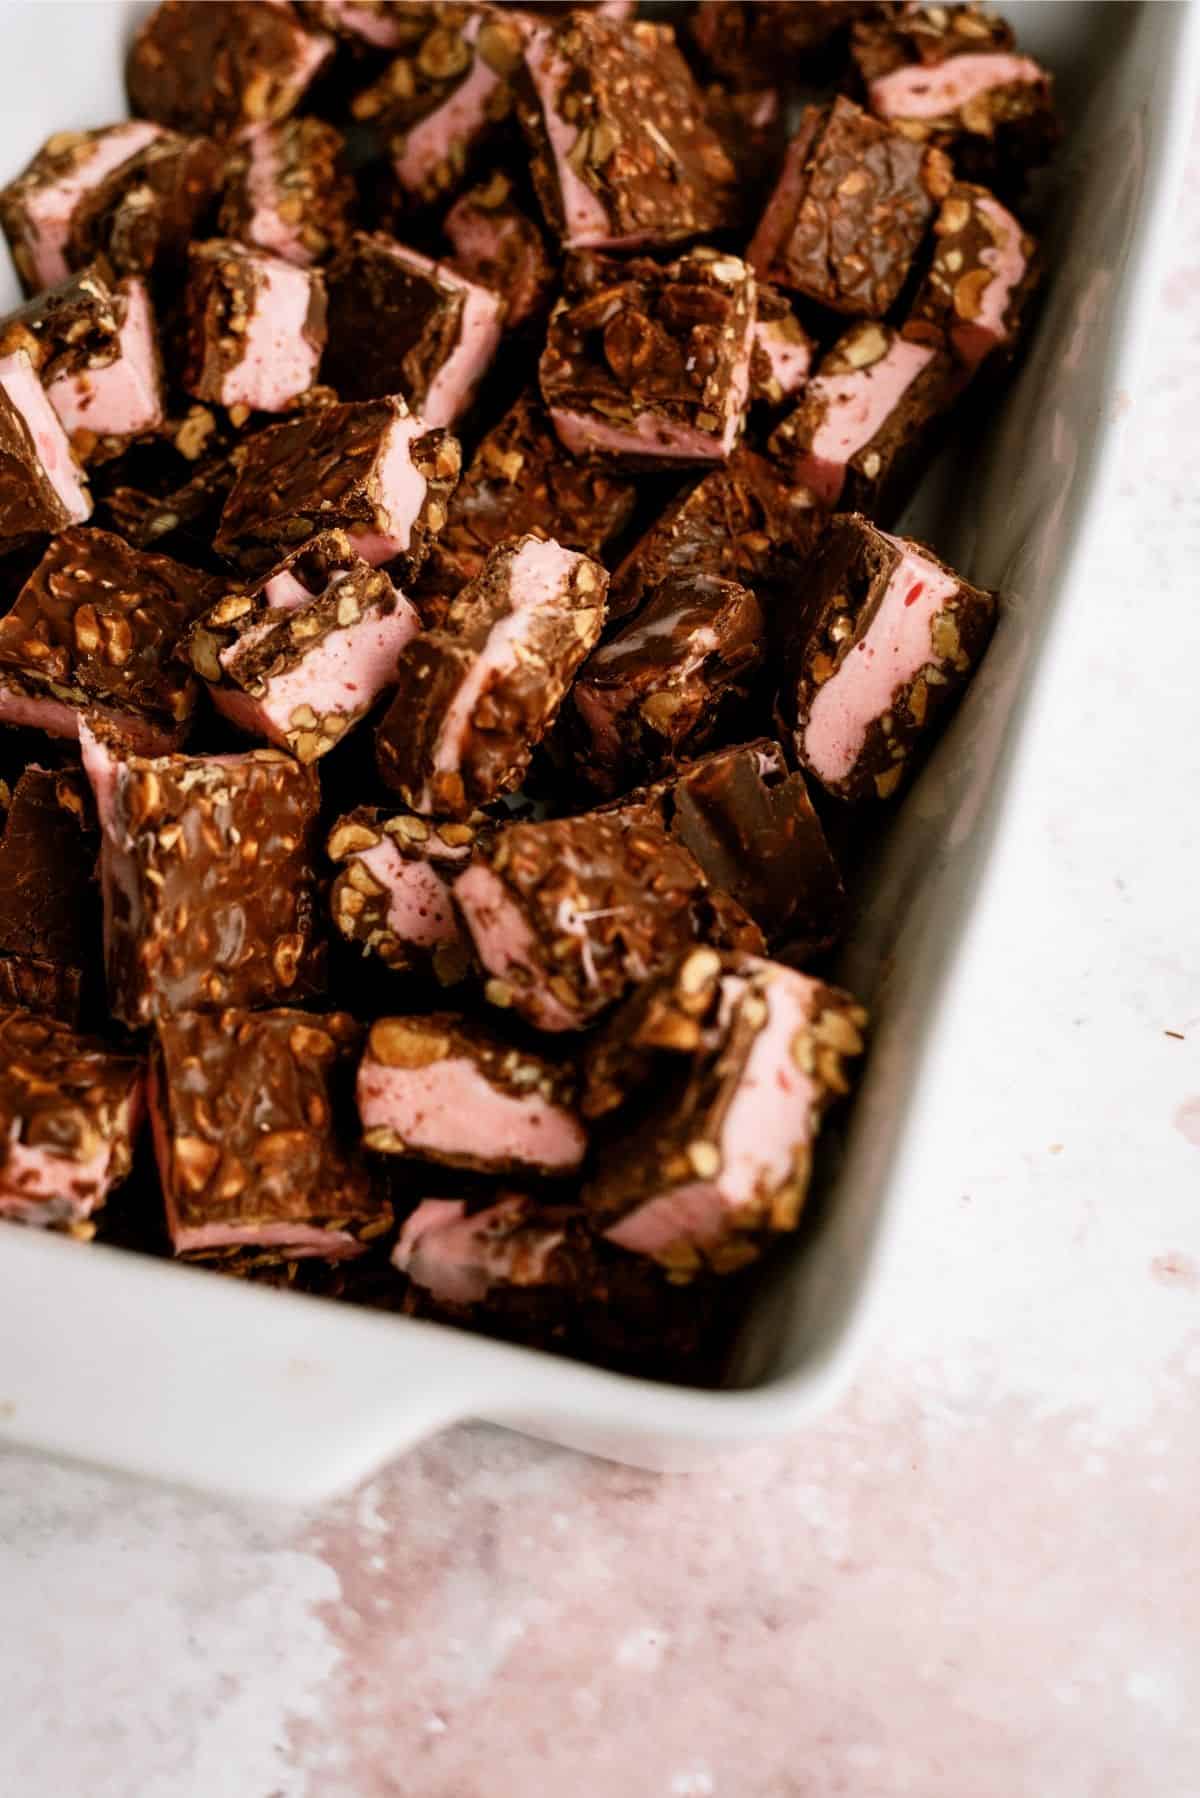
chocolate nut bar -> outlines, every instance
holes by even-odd
[[[120,757],[85,725],[80,732],[84,763],[96,796],[102,834],[101,866],[108,993],[113,1015],[132,1028],[184,1010],[240,1005],[249,1008],[300,999],[322,990],[325,946],[319,941],[313,863],[320,792],[316,773],[278,751],[262,749],[242,755]]]
[[[491,1003],[511,1008],[537,1028],[552,1032],[582,1029],[691,942],[711,938],[734,947],[761,949],[761,934],[736,904],[710,890],[694,858],[646,814],[596,813],[571,818],[510,825],[500,832],[490,852],[476,858],[454,883],[454,900],[488,979],[484,993]]]
[[[541,320],[549,307],[556,276],[541,229],[513,198],[513,181],[499,168],[483,182],[461,195],[446,215],[441,227],[454,252],[447,263],[467,280],[496,292],[503,301],[503,325],[510,331]]]
[[[62,1022],[17,1010],[0,1011],[0,1218],[33,1225],[63,1228],[86,1240],[95,1234],[91,1216],[129,1171],[141,1110],[143,1075],[141,1060],[92,1038],[78,1035]]]
[[[447,502],[461,468],[458,441],[443,429],[432,429],[395,396],[356,404],[335,405],[261,431],[250,440],[221,517],[215,546],[241,565],[262,568],[321,529],[344,528],[356,553],[374,565],[396,563],[398,577],[405,580],[419,569],[429,543],[445,523]]]
[[[302,762],[312,762],[327,752],[367,713],[380,693],[394,680],[400,653],[420,627],[416,612],[387,576],[356,555],[345,532],[327,532],[314,537],[256,581],[225,594],[191,630],[186,647],[193,666],[207,681],[215,707],[240,728],[289,750]]]
[[[479,815],[467,821],[432,821],[409,813],[390,814],[376,807],[360,807],[339,819],[328,837],[327,853],[338,868],[330,894],[330,912],[340,934],[395,972],[431,973],[442,985],[454,985],[466,977],[470,964],[470,951],[451,900],[451,887],[476,850],[488,849],[497,825]]]
[[[491,7],[437,0],[410,8],[406,19],[395,18],[397,55],[376,81],[355,96],[351,108],[353,119],[367,127],[379,148],[387,153],[398,189],[414,206],[434,202],[458,188],[514,105],[512,79],[522,64],[524,26],[521,17],[505,17]]]
[[[58,284],[102,253],[117,274],[149,274],[180,261],[186,242],[220,182],[222,159],[216,146],[204,138],[187,138],[144,121],[131,121],[97,130],[59,132],[44,144],[27,168],[0,192],[0,219],[27,294]]]
[[[520,784],[532,751],[551,726],[577,669],[600,637],[608,575],[600,564],[551,540],[528,535],[493,549],[481,573],[451,602],[443,626],[420,634],[400,656],[395,697],[376,734],[381,777],[417,812],[460,818]]]
[[[698,571],[687,571],[662,581],[637,617],[624,625],[588,658],[572,691],[572,723],[579,746],[577,773],[595,791],[608,794],[626,791],[637,780],[653,779],[716,736],[746,699],[766,651],[763,615],[754,594],[738,583]]]
[[[924,343],[946,344],[965,370],[973,374],[986,359],[1012,355],[1040,275],[1034,239],[1025,233],[1017,218],[983,187],[955,182],[934,223],[935,251],[902,331],[905,338]]]
[[[871,319],[852,324],[822,359],[794,409],[772,432],[766,449],[794,492],[805,494],[812,506],[859,510],[884,523],[895,517],[931,453],[938,423],[943,420],[961,387],[961,375],[934,336],[930,342],[912,342],[891,327]]]
[[[190,246],[185,296],[186,349],[181,385],[193,398],[251,411],[278,412],[290,409],[314,386],[325,340],[325,288],[320,272],[228,240],[213,240]]]
[[[608,458],[628,467],[668,467],[727,459],[740,432],[749,391],[757,286],[748,265],[736,256],[696,249],[663,266],[644,257],[626,261],[588,256],[572,260],[565,273],[565,295],[552,313],[539,371],[541,390],[559,439],[572,454]]]
[[[75,1025],[88,966],[98,945],[99,894],[93,881],[99,846],[90,792],[81,772],[29,766],[16,784],[0,838],[0,990],[9,1006],[18,1003]]]
[[[303,117],[258,127],[230,151],[219,218],[220,234],[304,267],[322,260],[346,240],[355,203],[355,187],[344,163],[342,134],[317,117]]]
[[[810,371],[814,348],[812,339],[800,323],[786,297],[768,284],[760,282],[757,289],[757,307],[752,343],[750,402],[775,407],[802,389]]]
[[[333,1261],[360,1255],[392,1226],[391,1207],[377,1192],[353,1144],[351,1068],[362,1035],[359,1026],[345,1013],[312,1014],[290,1008],[253,1012],[229,1008],[215,1013],[190,1012],[157,1021],[151,1056],[151,1111],[168,1234],[174,1254],[191,1258],[318,1258]]]
[[[576,1207],[547,1206],[525,1194],[503,1193],[487,1206],[472,1210],[462,1199],[426,1198],[405,1218],[392,1253],[392,1265],[440,1308],[471,1308],[494,1298],[497,1288],[542,1292],[553,1288],[578,1289],[578,1251],[582,1248],[585,1265],[593,1259],[586,1221]]]
[[[0,355],[0,543],[34,533],[55,532],[88,518],[93,502],[69,441],[48,398],[33,361],[24,349]]]
[[[628,26],[592,13],[576,13],[530,30],[517,112],[529,145],[532,177],[545,218],[567,247],[609,249],[673,245],[734,223],[736,178],[734,167],[706,118],[702,95],[677,48],[671,26],[641,21]]]
[[[634,510],[637,492],[632,482],[599,464],[579,462],[565,455],[535,390],[525,392],[479,444],[449,502],[447,521],[410,593],[426,624],[440,623],[451,599],[481,571],[489,551],[506,538],[531,532],[550,537],[566,547],[596,557],[627,527]]]
[[[909,753],[932,734],[943,713],[959,697],[986,648],[995,621],[996,595],[967,584],[924,545],[885,533],[857,514],[834,516],[810,568],[805,613],[787,648],[776,715],[798,760],[833,796],[850,801],[890,797],[902,782]]]
[[[356,233],[328,270],[330,336],[322,374],[345,400],[368,400],[399,393],[428,426],[449,425],[467,409],[500,344],[503,304],[498,295],[380,233]]]
[[[574,1107],[574,1075],[569,1066],[513,1045],[458,1013],[438,1012],[422,1016],[382,1017],[372,1025],[357,1075],[357,1102],[367,1149],[495,1174],[527,1172],[561,1176],[578,1168],[586,1153],[587,1137]]]
[[[781,78],[802,79],[811,72],[811,57],[852,20],[884,11],[885,7],[862,0],[804,0],[804,4],[778,4],[778,0],[704,0],[690,9],[687,22],[690,38],[705,65],[717,76],[736,90],[752,89]]]
[[[219,139],[231,137],[249,127],[278,122],[294,111],[311,82],[333,54],[334,40],[325,33],[305,29],[289,0],[272,0],[266,5],[250,0],[160,0],[136,31],[126,61],[126,84],[133,113],[181,131],[203,132]]]
[[[594,1118],[625,1101],[630,1064],[645,1077],[651,1094],[640,1118],[621,1117],[582,1193],[593,1227],[622,1249],[652,1258],[682,1282],[703,1269],[728,1273],[756,1258],[771,1235],[796,1228],[807,1193],[814,1145],[826,1107],[850,1089],[845,1060],[862,1052],[866,1013],[849,995],[778,963],[703,947],[691,951],[641,988],[608,1024],[587,1055],[585,1109]]]
[[[839,95],[827,107],[806,107],[799,130],[788,149],[784,167],[748,251],[748,258],[760,278],[801,294],[833,310],[858,316],[883,317],[897,298],[941,200],[948,193],[954,174],[944,153],[914,142]]]

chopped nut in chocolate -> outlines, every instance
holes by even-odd
[[[346,240],[355,206],[355,186],[344,164],[342,134],[324,120],[305,116],[258,128],[231,151],[227,165],[219,222],[222,235],[302,266],[321,261]]]
[[[971,374],[988,358],[1013,354],[1041,274],[1035,243],[1016,219],[986,188],[955,182],[934,221],[935,251],[903,329],[904,336],[922,344],[947,345],[957,361]]]
[[[453,883],[476,851],[486,852],[498,827],[480,813],[466,821],[429,820],[411,813],[389,813],[374,807],[361,807],[339,818],[328,838],[327,853],[338,869],[330,894],[330,913],[340,934],[368,955],[376,955],[391,971],[431,974],[444,986],[456,985],[466,977],[471,964],[470,950],[450,897]]]
[[[253,0],[160,0],[135,32],[126,63],[126,81],[133,112],[181,131],[201,131],[218,138],[232,137],[245,129],[279,122],[293,112],[312,81],[334,52],[334,40],[323,32],[306,30],[289,0],[260,4]]]

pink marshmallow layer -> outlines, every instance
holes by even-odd
[[[586,1135],[574,1115],[535,1092],[516,1094],[491,1084],[468,1057],[451,1057],[416,1069],[384,1066],[367,1055],[359,1067],[357,1101],[364,1130],[385,1127],[393,1129],[410,1150],[459,1155],[499,1169],[511,1165],[562,1172],[577,1168],[586,1152]]]
[[[20,350],[0,358],[0,385],[9,403],[24,421],[45,475],[68,515],[67,523],[80,523],[90,516],[92,505],[87,489],[78,473],[69,441],[27,354]]]
[[[247,139],[246,192],[252,208],[246,231],[247,240],[261,249],[298,266],[307,266],[314,258],[306,248],[298,223],[285,221],[279,210],[280,188],[279,128],[264,125]]]
[[[19,1123],[0,1153],[0,1217],[28,1224],[51,1226],[84,1220],[101,1205],[114,1183],[112,1170],[114,1143],[105,1143],[84,1161],[76,1161],[44,1145],[31,1146],[18,1140]],[[119,1141],[131,1145],[141,1112],[141,1073],[132,1073],[129,1091],[122,1103],[116,1125]]]
[[[809,344],[781,334],[778,323],[759,319],[755,325],[753,335],[754,348],[765,356],[768,362],[772,379],[779,389],[779,397],[786,398],[798,392],[807,378],[811,364],[811,350]]]
[[[392,163],[399,186],[409,193],[420,194],[433,177],[439,165],[447,161],[453,146],[464,143],[470,145],[488,126],[488,104],[500,82],[500,76],[476,53],[465,77],[442,104],[408,131]],[[477,15],[468,19],[461,32],[464,41],[474,46],[483,18]]]
[[[454,883],[454,898],[483,967],[490,975],[513,983],[523,994],[523,1012],[538,1028],[555,1033],[581,1028],[584,1021],[579,1012],[564,1005],[550,990],[536,960],[536,940],[522,912],[497,874],[481,861],[466,869]]]
[[[458,342],[431,381],[421,403],[421,416],[427,428],[451,425],[469,406],[479,383],[493,361],[500,343],[505,303],[500,295],[465,278],[453,269],[405,247],[394,252],[396,261],[463,295]]]
[[[35,279],[41,289],[65,280],[71,271],[65,256],[72,218],[80,200],[154,141],[166,135],[160,126],[143,121],[133,121],[112,127],[95,138],[85,159],[71,172],[30,192],[25,200],[29,244]]]
[[[373,565],[383,565],[409,549],[413,530],[426,499],[427,481],[412,461],[411,444],[430,428],[424,416],[410,415],[395,417],[386,432],[371,472],[369,484],[376,511],[375,527],[352,530],[348,535],[355,553]]]
[[[1028,264],[1022,245],[1022,229],[1011,213],[991,196],[979,196],[974,203],[988,221],[995,235],[995,241],[980,252],[980,263],[990,271],[992,278],[983,290],[978,316],[971,321],[955,319],[950,332],[953,347],[960,360],[973,370],[991,351],[1009,342],[1005,316],[1013,292],[1025,275]]]
[[[144,281],[134,277],[125,283],[126,313],[119,332],[117,358],[109,364],[77,374],[62,374],[47,387],[47,396],[67,434],[87,431],[102,437],[130,438],[159,428],[165,415],[156,336],[148,293]]]
[[[463,1201],[428,1198],[420,1203],[404,1223],[392,1255],[393,1266],[441,1303],[472,1304],[483,1300],[494,1285],[511,1283],[519,1268],[522,1284],[536,1284],[547,1268],[551,1256],[564,1240],[563,1230],[544,1228],[533,1241],[528,1230],[523,1230],[519,1252],[504,1226],[518,1221],[524,1202],[503,1199],[487,1209],[468,1215]]]
[[[547,137],[554,162],[563,214],[563,243],[570,248],[633,248],[651,241],[651,233],[614,234],[604,202],[576,171],[569,160],[582,128],[562,117],[556,100],[569,73],[568,65],[555,52],[552,28],[538,28],[530,32],[526,47],[526,66],[541,106]]]
[[[310,388],[315,380],[324,345],[310,336],[307,329],[313,281],[308,272],[279,257],[243,251],[244,259],[256,268],[262,280],[242,340],[243,354],[224,376],[220,399],[225,406],[243,405],[266,412],[281,412]]]
[[[881,359],[863,369],[815,376],[805,391],[804,405],[823,400],[824,412],[805,456],[791,466],[795,484],[808,490],[817,505],[833,508],[841,497],[849,462],[882,428],[915,380],[934,358],[933,348],[896,338]]]
[[[410,859],[402,855],[390,838],[384,837],[381,841],[356,856],[368,872],[389,894],[387,926],[400,940],[417,948],[431,950],[441,945],[463,940],[447,884],[428,861]],[[470,852],[465,845],[457,856],[447,853],[446,860],[466,860]]]
[[[874,113],[886,119],[936,119],[950,115],[979,95],[1000,87],[1037,84],[1046,81],[1045,71],[1030,58],[1006,53],[970,53],[949,58],[939,65],[911,64],[890,72],[869,83],[869,102]]]

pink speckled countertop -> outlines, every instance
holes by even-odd
[[[493,1430],[460,1428],[427,1445],[317,1520],[283,1523],[13,1453],[0,1455],[0,1794],[12,1798],[615,1798],[1194,1798],[1200,1790],[1200,1585],[1195,1578],[1200,1376],[1200,956],[1197,952],[1200,609],[1200,136],[1142,390],[1130,395],[1118,499],[1092,549],[1092,629],[1048,683],[1022,760],[1024,794],[1003,868],[973,924],[939,1075],[944,1103],[924,1194],[906,1213],[871,1346],[852,1391],[819,1428],[701,1476],[662,1478],[594,1462]]]

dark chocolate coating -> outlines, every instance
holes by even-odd
[[[305,63],[314,41],[332,47],[332,40],[308,33],[290,7],[257,4],[255,0],[161,0],[135,32],[126,63],[126,83],[133,114],[179,130],[205,132],[217,138],[229,137],[244,127],[277,122],[293,111],[316,71]]]
[[[399,392],[418,415],[432,381],[459,343],[464,305],[463,291],[441,280],[435,269],[427,272],[405,259],[406,251],[385,233],[357,232],[328,270],[329,307],[329,339],[322,372],[343,400],[372,400]]]
[[[778,80],[803,80],[811,71],[811,52],[821,49],[850,21],[885,10],[874,0],[804,0],[803,4],[756,3],[752,0],[703,0],[689,9],[687,26],[693,45],[708,68],[735,90],[753,89]]]
[[[85,973],[99,953],[99,900],[94,878],[99,845],[90,789],[80,772],[30,766],[17,782],[0,841],[0,979],[4,980],[9,1003],[20,1003],[75,1022]]]
[[[64,530],[70,523],[69,512],[49,478],[24,415],[0,386],[0,545],[26,536]]]
[[[44,290],[0,321],[0,356],[24,348],[45,385],[62,375],[76,375],[111,364],[119,354],[118,333],[124,314],[123,302],[107,279],[107,264],[93,264],[53,287]]]
[[[186,342],[181,380],[185,392],[202,401],[221,403],[227,376],[239,367],[246,355],[246,326],[261,304],[267,304],[265,268],[256,258],[265,252],[247,252],[244,246],[230,240],[216,239],[190,246],[185,301]],[[326,332],[326,301],[324,281],[320,271],[309,269],[304,272],[309,284],[308,305],[301,333],[310,345],[318,349],[324,344]]]

